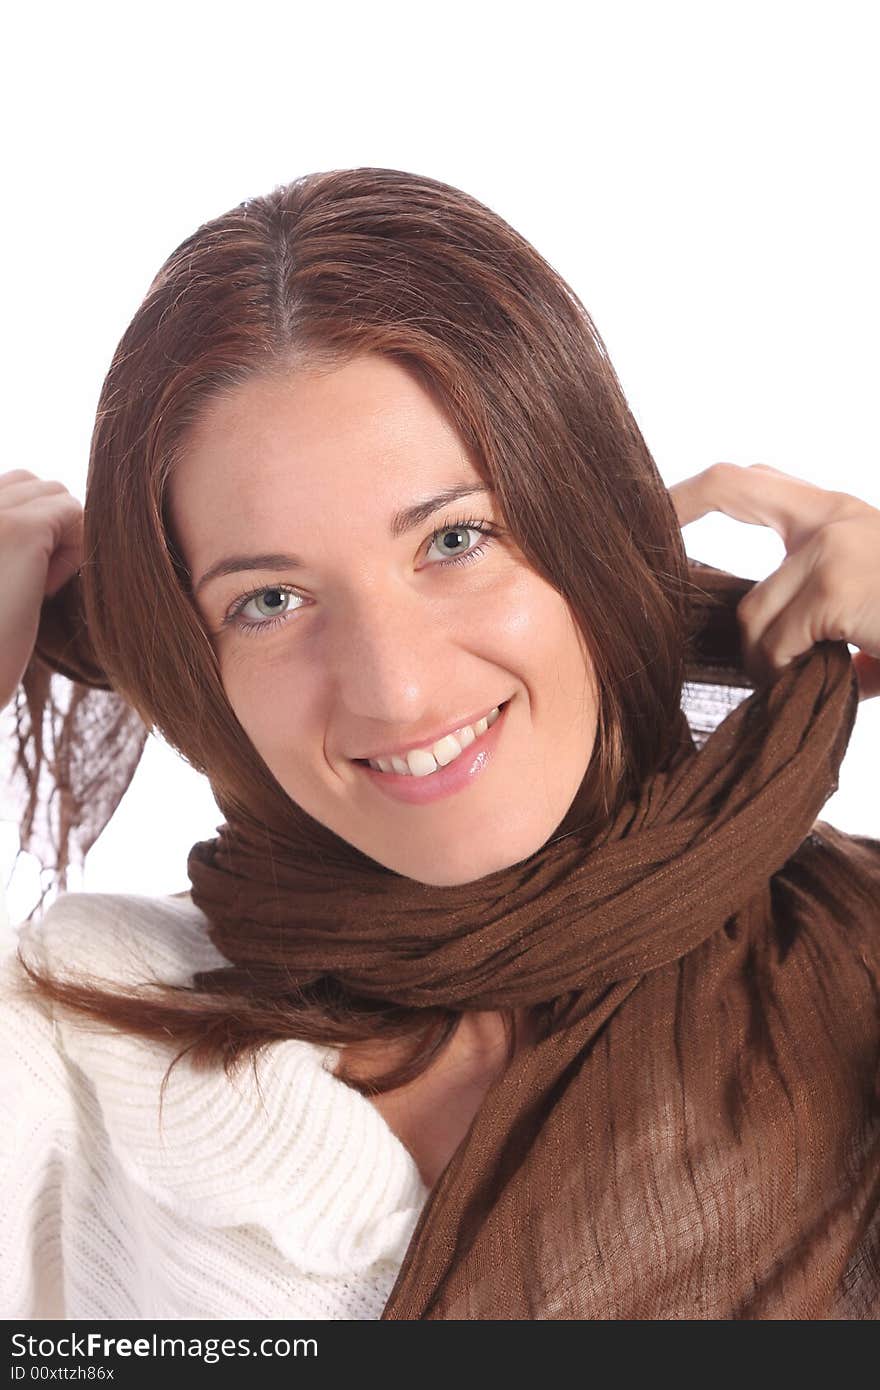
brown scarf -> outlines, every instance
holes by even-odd
[[[330,974],[359,994],[413,1006],[489,1009],[553,1001],[549,1034],[518,1056],[489,1090],[467,1134],[429,1195],[382,1317],[388,1319],[876,1318],[880,1313],[880,1022],[880,842],[835,830],[815,818],[834,789],[857,709],[857,687],[845,643],[823,643],[754,693],[740,663],[734,606],[750,581],[693,565],[708,600],[696,624],[676,754],[598,836],[585,840],[574,831],[553,838],[526,861],[461,887],[436,888],[396,876],[325,831],[326,857],[276,836],[269,847],[257,817],[221,827],[218,838],[193,845],[188,864],[193,900],[207,916],[212,940],[234,965],[253,974],[284,945],[292,983]],[[135,765],[136,723],[128,724],[129,744],[114,726],[119,761],[108,817]],[[49,638],[49,612],[37,651],[57,670],[76,675],[77,659]],[[721,709],[701,724],[701,709],[714,699]],[[243,920],[247,950],[232,945]]]

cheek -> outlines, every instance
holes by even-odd
[[[503,644],[509,663],[521,671],[524,678],[534,680],[538,686],[546,687],[550,678],[559,689],[582,699],[585,685],[589,694],[594,694],[594,671],[579,630],[565,600],[554,588],[530,571],[523,571],[514,586],[506,592],[504,603],[489,615],[490,621],[484,631],[494,634],[494,640]]]
[[[306,745],[312,737],[314,696],[310,695],[302,664],[294,659],[292,644],[288,643],[286,649],[279,642],[273,652],[259,650],[252,654],[245,638],[239,642],[236,650],[220,662],[221,677],[226,696],[239,723],[250,741],[267,763],[273,764],[278,750],[285,750],[289,757],[291,749]],[[259,648],[263,639],[257,636],[252,642]],[[266,639],[266,646],[271,645],[271,639]]]

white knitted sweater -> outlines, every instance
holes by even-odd
[[[101,1025],[64,1018],[19,992],[23,973],[14,953],[20,939],[25,957],[122,985],[150,979],[187,983],[194,971],[226,963],[207,937],[204,917],[188,898],[72,893],[59,897],[36,926],[10,926],[0,889],[0,1193],[0,1317],[44,1319],[378,1319],[428,1194],[414,1159],[370,1102],[330,1074],[336,1052],[292,1039],[271,1045],[258,1063],[260,1095],[249,1063],[230,1082],[221,1069],[199,1074],[184,1057],[170,1074],[159,1127],[160,1083],[177,1048],[114,1032]]]

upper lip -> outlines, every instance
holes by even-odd
[[[377,760],[381,758],[389,758],[396,755],[404,755],[411,750],[431,747],[442,738],[467,725],[475,725],[481,718],[485,718],[492,709],[502,707],[507,701],[502,701],[495,705],[486,707],[479,713],[458,719],[433,732],[408,742],[399,743],[380,750],[361,755],[355,760]]]

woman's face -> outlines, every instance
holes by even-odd
[[[597,703],[593,669],[565,600],[527,565],[449,422],[416,379],[390,359],[369,355],[332,370],[252,379],[212,406],[191,433],[185,457],[170,481],[171,518],[194,584],[196,602],[218,657],[226,695],[244,731],[283,789],[308,814],[379,863],[416,881],[443,886],[467,883],[527,858],[548,840],[564,818],[584,777],[596,735]],[[378,755],[405,759],[389,765],[399,771],[372,771],[364,760]],[[501,705],[492,725],[473,724]],[[470,725],[454,742],[446,734]]]

